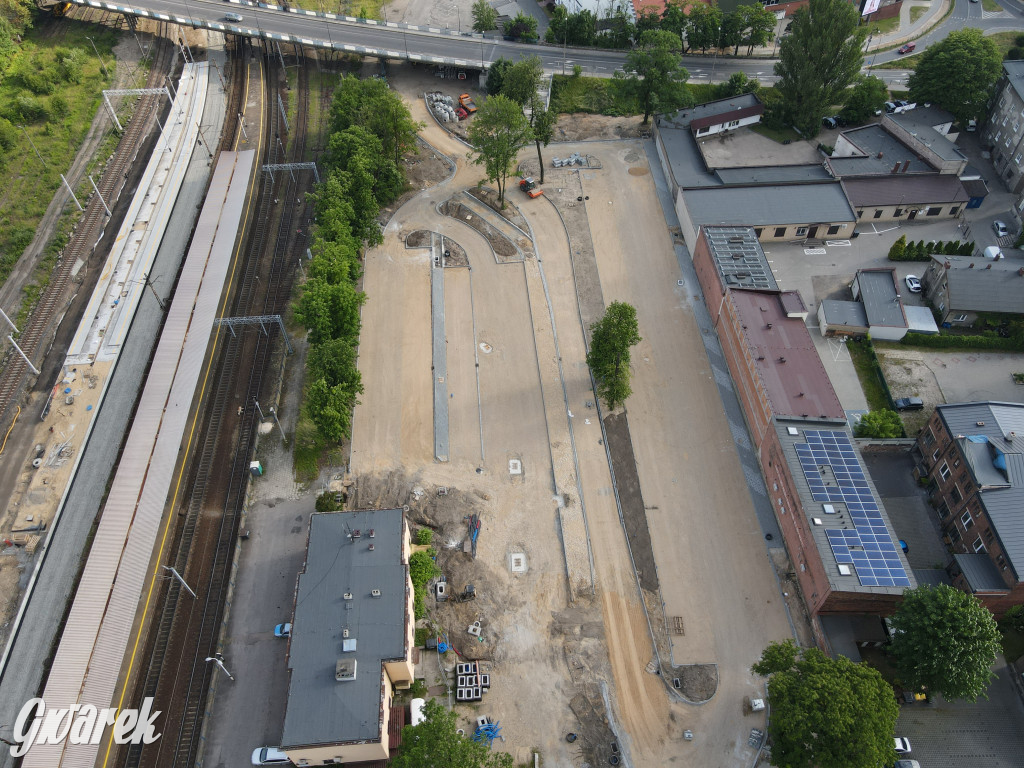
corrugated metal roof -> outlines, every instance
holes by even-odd
[[[255,155],[254,151],[222,153],[170,307],[139,404],[43,694],[49,707],[66,707],[77,703],[105,707],[114,702],[116,685],[125,660],[163,518],[164,509],[187,423],[192,413],[192,404],[231,257]],[[24,768],[53,768],[57,766],[92,766],[101,745],[60,745],[34,746],[25,757]],[[203,240],[200,232],[217,235]]]
[[[984,553],[972,553],[968,554],[955,554],[954,558],[973,592],[1008,592],[1009,589],[990,557]]]
[[[931,310],[928,306],[923,306],[904,304],[903,308],[907,319],[908,330],[918,333],[931,334],[937,334],[939,330]]]
[[[281,748],[380,740],[383,661],[405,659],[406,649],[407,589],[411,589],[407,565],[403,560],[404,514],[401,509],[315,514],[311,516],[304,571],[299,576],[289,654],[290,681]],[[341,681],[335,679],[335,663],[342,659],[356,661],[356,679]],[[342,652],[345,631],[357,643],[354,651]]]
[[[778,292],[751,291],[730,291],[728,299],[735,308],[750,356],[753,361],[764,392],[776,417],[845,418],[845,412],[833,388],[803,319],[788,317]]]
[[[1024,456],[1024,404],[986,401],[982,402],[940,405],[935,408],[952,436],[984,435],[1004,453],[1010,469],[1011,487],[982,490],[978,495],[1009,563],[1019,577],[1024,567],[1024,484],[1020,481]]]
[[[865,178],[843,178],[843,186],[850,201],[855,207],[896,205],[910,208],[929,205],[944,205],[967,202],[969,197],[961,181],[955,175],[934,173],[914,175],[896,174]]]
[[[855,215],[838,181],[802,184],[741,187],[722,187],[685,190],[683,194],[684,202],[694,224],[698,226],[768,226],[813,225],[854,222]]]

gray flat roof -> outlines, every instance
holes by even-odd
[[[680,187],[720,186],[721,182],[715,173],[709,171],[697,144],[688,128],[674,125],[670,122],[659,118],[658,129],[675,183]]]
[[[704,227],[703,231],[713,259],[725,287],[777,290],[778,286],[753,228],[749,227]]]
[[[891,174],[898,162],[901,168],[906,161],[911,162],[906,173],[934,173],[936,169],[922,159],[912,150],[886,131],[878,123],[845,131],[841,134],[864,154],[859,157],[833,157],[825,160],[837,177]]]
[[[748,93],[717,100],[683,109],[670,116],[662,116],[662,122],[670,122],[680,127],[688,128],[693,121],[728,114],[740,110],[754,108],[761,104],[754,94]]]
[[[874,558],[876,552],[895,565],[893,572],[914,587],[916,582],[871,478],[855,445],[852,434],[845,422],[815,420],[777,419],[774,426],[810,532],[832,591],[892,595],[901,595],[905,586],[871,586],[875,572],[868,568],[853,567],[848,575],[842,574],[827,532],[840,532],[844,536],[856,534],[862,537],[857,557]],[[873,505],[878,515],[870,514],[874,524],[869,526],[864,508]],[[812,435],[816,442],[828,441],[825,449],[810,446]],[[808,471],[818,489],[813,492],[808,481]]]
[[[945,271],[950,309],[970,311],[1013,313],[1024,313],[1024,278],[1019,273],[1024,266],[1024,262],[1017,260],[992,260],[983,258],[954,256],[932,256],[933,260],[951,265]]]
[[[857,218],[838,182],[740,187],[725,187],[684,190],[684,202],[694,224],[698,226],[775,226],[853,222]]]
[[[905,304],[903,308],[907,319],[908,329],[913,332],[927,334],[938,334],[939,330],[935,322],[934,316],[930,308],[926,306],[922,306]]]
[[[1017,60],[1003,61],[1003,68],[1010,85],[1016,92],[1019,98],[1024,99],[1024,61]]]
[[[857,301],[848,301],[828,299],[823,299],[821,305],[826,322],[831,325],[840,325],[852,328],[868,329],[868,323],[863,304]]]
[[[858,270],[856,278],[860,286],[860,300],[864,305],[866,315],[870,326],[907,327],[907,323],[895,282],[895,270],[890,268]]]
[[[406,591],[408,587],[408,567],[403,562],[404,514],[401,509],[313,514],[310,519],[305,570],[299,575],[288,659],[290,678],[282,742],[283,748],[377,740],[381,732],[382,662],[406,658]],[[354,660],[357,672],[354,680],[336,681],[335,672],[337,660]],[[343,651],[344,629],[355,650]],[[371,590],[380,590],[380,597],[372,597]]]
[[[1008,562],[1018,576],[1024,567],[1024,518],[1020,512],[1024,507],[1024,404],[986,401],[970,403],[940,405],[935,408],[952,436],[986,436],[990,444],[985,448],[990,451],[995,461],[996,448],[1002,455],[1007,470],[994,469],[1008,485],[1003,487],[983,487],[980,479],[992,477],[986,470],[980,478],[976,471],[981,465],[966,461],[980,489],[978,496],[988,516]],[[977,463],[978,455],[973,453],[973,460]]]
[[[1009,590],[1005,582],[1000,575],[996,565],[986,553],[971,553],[969,554],[955,554],[954,557],[973,592],[1008,592]]]
[[[889,120],[901,126],[913,135],[916,140],[926,146],[944,160],[966,161],[966,156],[944,135],[935,130],[934,126],[952,122],[952,115],[936,108],[918,108],[907,112],[890,115],[886,115],[882,120]]]
[[[771,184],[811,181],[829,180],[833,177],[821,163],[785,166],[757,166],[726,168],[719,168],[715,172],[724,185]]]
[[[962,183],[954,174],[939,174],[934,172],[929,174],[897,174],[860,178],[844,178],[842,182],[851,204],[856,207],[893,205],[907,207],[968,202],[969,196]]]
[[[912,110],[905,112],[884,115],[884,119],[889,119],[907,127],[926,127],[932,130],[937,126],[954,123],[955,119],[952,113],[935,106],[918,105]]]

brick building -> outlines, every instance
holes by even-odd
[[[999,617],[1012,605],[1024,603],[1024,589],[1019,576],[1024,563],[1024,404],[988,402],[939,405],[918,438],[916,446],[919,473],[933,483],[932,499],[941,522],[944,540],[953,548],[954,562],[950,569],[954,584],[959,588],[974,594]]]

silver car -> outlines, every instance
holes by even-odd
[[[1009,230],[1007,226],[1003,221],[999,220],[995,220],[992,225],[995,233],[997,237],[1003,237],[1009,235]]]

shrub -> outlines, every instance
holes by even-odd
[[[11,105],[11,112],[15,119],[27,123],[34,123],[42,121],[47,118],[47,111],[44,105],[35,98],[29,95],[19,94],[13,101]]]
[[[422,679],[415,679],[408,691],[411,697],[416,698],[422,698],[426,696],[427,692],[427,687],[425,683]]]
[[[424,528],[417,529],[416,538],[416,543],[419,545],[428,545],[432,542],[433,532],[430,528]]]
[[[906,345],[933,348],[1024,351],[1024,346],[1018,340],[1011,338],[1003,338],[998,336],[960,335],[941,333],[936,335],[908,332],[899,343]]]
[[[424,617],[426,612],[425,603],[425,586],[414,586],[414,617],[418,620]]]
[[[440,575],[440,570],[434,559],[436,552],[432,549],[420,551],[411,555],[409,564],[410,572],[410,579],[415,587],[423,587],[432,579]]]
[[[315,504],[315,508],[317,512],[332,512],[341,509],[341,505],[335,500],[336,493],[328,491],[321,494],[317,497]]]
[[[1004,631],[1011,630],[1019,632],[1024,632],[1024,605],[1015,605],[1010,607],[999,621],[1000,628]]]
[[[893,244],[890,249],[888,255],[888,259],[894,261],[903,261],[906,257],[906,239],[905,235],[901,235]]]
[[[1014,44],[1015,46],[1024,48],[1024,35],[1019,35],[1014,38]]]
[[[421,647],[425,646],[427,640],[430,636],[430,629],[427,627],[417,627],[415,630],[415,643],[416,647]]]
[[[50,97],[49,102],[49,113],[51,121],[59,122],[64,120],[69,115],[70,109],[67,99],[63,95],[58,93]]]
[[[1014,46],[1009,49],[1005,57],[1006,60],[1015,61],[1024,58],[1024,49]]]

